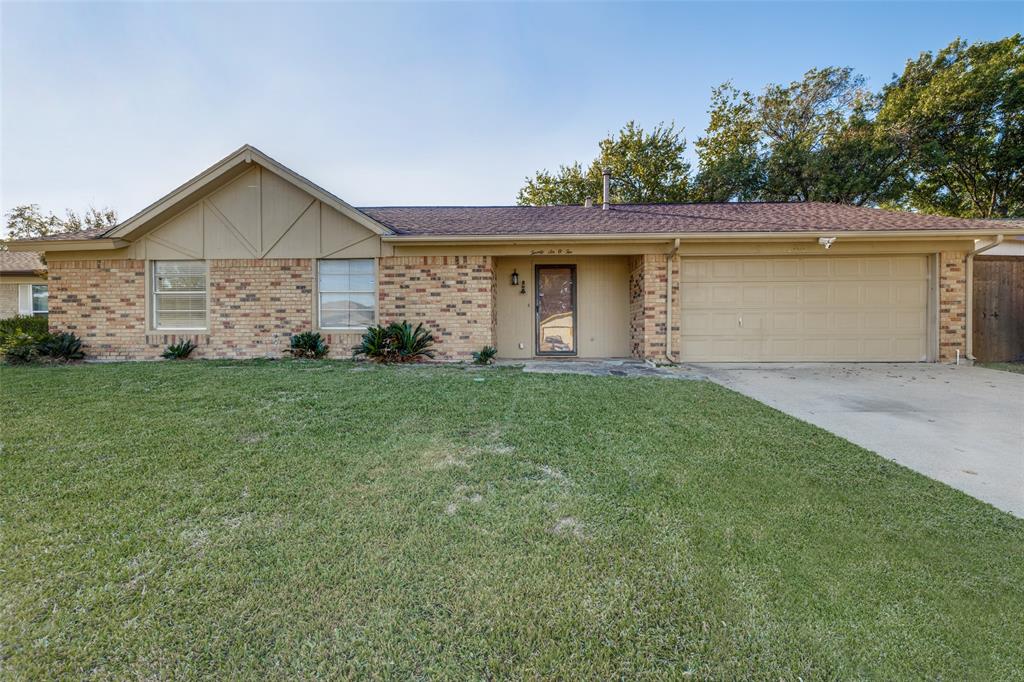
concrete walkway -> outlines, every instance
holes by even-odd
[[[516,361],[499,361],[498,364],[523,365],[523,372],[550,374],[578,374],[594,376],[641,377],[651,377],[672,379],[699,380],[707,379],[704,375],[689,368],[681,367],[653,366],[638,360],[617,359],[580,360],[564,359],[551,359]]]
[[[1024,375],[973,367],[930,364],[815,364],[700,364],[692,368],[720,384],[836,434],[1019,517],[1024,517]]]

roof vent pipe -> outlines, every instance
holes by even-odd
[[[609,167],[605,167],[602,172],[603,177],[602,210],[609,210],[609,199],[610,187],[611,171]]]

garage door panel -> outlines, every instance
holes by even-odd
[[[683,259],[681,266],[681,351],[684,361],[808,361],[833,360],[920,361],[927,356],[928,269],[926,256],[882,256],[878,257],[801,257],[730,259]]]

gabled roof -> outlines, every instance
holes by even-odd
[[[26,275],[46,272],[47,268],[41,259],[38,253],[32,252],[20,252],[0,251],[0,275]]]
[[[973,220],[815,202],[798,203],[618,204],[604,210],[599,206],[393,207],[372,207],[359,209],[393,230],[397,236],[493,236],[581,234],[707,234],[744,233],[833,233],[982,231],[986,232],[1021,229],[1005,222]]]
[[[134,231],[155,218],[163,216],[190,199],[199,192],[225,177],[232,177],[238,173],[239,167],[255,162],[379,235],[390,234],[390,230],[354,208],[343,200],[278,162],[247,143],[231,154],[125,221],[100,235],[84,236],[91,231],[72,234],[66,239],[87,239],[101,237],[105,239],[123,239],[129,237]]]

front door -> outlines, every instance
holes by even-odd
[[[537,265],[535,269],[536,293],[536,355],[577,355],[576,337],[576,265]]]

